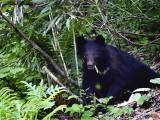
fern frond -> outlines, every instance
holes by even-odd
[[[48,102],[52,99],[57,95],[62,92],[67,91],[65,90],[62,90],[55,92],[47,98],[44,102]]]
[[[17,98],[16,95],[18,94],[12,93],[14,91],[6,87],[5,87],[1,89],[0,92],[0,102],[3,101],[5,101],[5,103],[11,102],[11,101],[16,99]]]
[[[13,90],[12,90],[7,87],[5,87],[1,89],[0,92],[0,117],[1,119],[5,119],[9,118],[16,119],[17,117],[17,110],[15,106],[14,101],[16,101],[18,99],[17,94],[13,93]]]
[[[44,118],[42,119],[45,120],[49,120],[53,115],[59,111],[63,111],[66,107],[67,109],[67,105],[61,105],[59,106],[50,113]]]

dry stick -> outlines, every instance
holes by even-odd
[[[48,75],[52,78],[54,82],[56,82],[59,86],[64,87],[66,88],[67,92],[71,95],[73,95],[73,93],[68,89],[59,81],[55,75],[52,75],[54,74],[50,72],[47,68],[47,67],[44,66],[43,68]]]
[[[50,78],[51,76],[52,80],[60,86],[63,87],[65,87],[65,88],[69,94],[70,95],[75,95],[67,88],[59,81],[55,75],[52,75],[54,74],[50,72],[47,68],[48,67],[43,66],[45,67],[43,67],[45,71],[49,76]],[[82,100],[80,98],[76,98],[78,101],[82,103]]]
[[[68,77],[68,80],[67,78],[63,71],[59,68],[52,58],[42,49],[32,40],[28,38],[30,37],[26,37],[28,36],[24,33],[11,22],[7,17],[3,15],[1,11],[0,10],[0,14],[4,20],[8,22],[18,33],[20,35],[28,42],[34,47],[32,48],[34,48],[44,56],[44,58],[45,58],[51,63],[54,68],[60,75],[70,82],[72,82],[70,83],[76,87],[80,88],[80,87],[72,78]]]

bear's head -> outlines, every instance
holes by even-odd
[[[105,46],[106,46],[104,37],[100,35],[98,35],[95,40],[87,40],[82,37],[77,37],[76,42],[77,49],[77,53],[84,61],[84,65],[86,65],[88,69],[88,70],[92,70],[96,67],[94,66],[98,66],[98,64],[102,64],[102,62],[105,58],[103,57],[105,57],[105,53],[106,51]]]

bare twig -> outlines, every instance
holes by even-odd
[[[130,33],[119,31],[118,30],[119,33],[127,35],[128,37],[132,37],[136,36],[139,37],[143,37],[156,38],[160,38],[160,34],[138,34]]]
[[[29,39],[29,37],[18,28],[5,16],[3,15],[1,11],[0,10],[0,14],[4,20],[10,24],[16,31],[17,33],[23,37],[26,41],[30,43],[33,47],[34,48],[44,56],[44,58],[45,58],[51,63],[54,68],[61,76],[70,82],[71,82],[72,86],[73,84],[74,86],[79,88],[80,87],[72,78],[68,77],[68,80],[66,77],[65,73],[61,70],[50,56],[41,48],[36,44],[33,40]]]
[[[60,86],[63,87],[65,87],[65,88],[69,94],[70,95],[74,95],[72,92],[61,83],[55,75],[52,75],[54,74],[50,72],[47,68],[48,67],[43,66],[45,67],[43,67],[45,71],[49,76],[50,78],[51,76],[52,80]],[[83,101],[79,98],[75,98],[80,102],[81,102]]]
[[[45,67],[43,67],[45,71],[52,79],[52,80],[60,86],[63,87],[65,87],[67,91],[70,95],[73,95],[73,93],[68,89],[59,81],[55,75],[52,75],[54,74],[50,72],[47,68],[48,67],[43,66]]]
[[[105,24],[105,28],[113,34],[118,36],[124,39],[128,42],[132,44],[132,45],[139,46],[143,46],[151,44],[159,40],[160,36],[160,34],[150,35],[141,34],[139,35],[138,34],[126,33],[118,31],[116,31],[110,28],[106,25]],[[136,36],[134,35],[140,36],[143,37],[141,36],[146,37],[151,37],[158,38],[148,43],[144,44],[137,43],[132,41],[125,36],[129,36],[127,35],[129,34],[133,36],[133,35]]]
[[[120,37],[124,39],[128,42],[132,44],[132,45],[139,46],[143,46],[145,44],[139,44],[135,42],[131,41],[123,35],[121,33],[109,28],[109,27],[105,25],[105,28],[111,32],[111,33]]]

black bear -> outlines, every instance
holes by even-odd
[[[160,74],[157,73],[141,62],[138,61],[133,57],[127,53],[118,49],[117,48],[110,45],[105,44],[105,40],[102,35],[98,35],[95,40],[87,40],[82,37],[78,37],[76,40],[77,50],[77,54],[84,60],[83,67],[83,79],[82,88],[86,91],[86,95],[89,96],[94,93],[96,97],[101,98],[113,96],[115,99],[113,99],[108,103],[110,104],[114,104],[114,100],[120,95],[125,91],[128,90],[132,91],[138,88],[147,87],[152,87],[152,85],[149,80],[151,79],[160,77]],[[97,85],[98,83],[99,87],[97,89]]]

